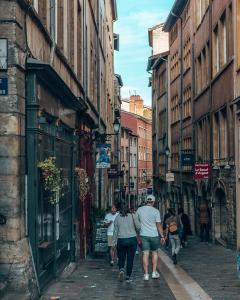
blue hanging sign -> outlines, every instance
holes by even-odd
[[[97,144],[96,147],[96,168],[107,169],[111,167],[111,144]]]
[[[8,94],[8,78],[4,77],[5,78],[0,78],[0,96],[7,96]]]

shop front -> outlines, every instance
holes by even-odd
[[[47,282],[58,275],[70,261],[74,261],[75,251],[75,229],[74,224],[77,201],[75,182],[75,169],[77,157],[77,139],[75,133],[78,112],[86,110],[86,105],[80,99],[75,97],[71,91],[50,65],[33,59],[28,60],[28,69],[26,81],[26,98],[27,124],[26,128],[27,140],[26,146],[27,158],[27,198],[28,232],[34,260],[37,276],[41,287],[45,286]],[[51,190],[46,188],[46,179],[52,170],[44,170],[39,167],[41,163],[46,167],[52,168],[51,162],[53,163],[55,170],[59,176],[60,180],[55,183],[55,189]]]

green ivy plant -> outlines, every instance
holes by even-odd
[[[59,201],[60,196],[64,196],[61,193],[62,186],[61,175],[61,171],[56,165],[56,158],[54,157],[50,157],[42,161],[41,160],[38,164],[38,168],[41,170],[41,174],[44,181],[44,189],[45,191],[49,191],[51,194],[50,199],[49,197],[49,202],[53,205],[57,204]]]

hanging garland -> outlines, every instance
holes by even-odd
[[[89,191],[89,180],[86,171],[87,170],[77,167],[76,166],[75,170],[77,177],[78,175],[79,183],[79,192],[80,200],[82,201],[84,200],[86,196]]]
[[[54,157],[50,157],[42,161],[40,161],[37,166],[41,170],[41,174],[44,181],[44,189],[45,191],[49,191],[51,194],[49,201],[52,205],[59,203],[59,200],[60,196],[64,196],[61,193],[62,187],[61,172],[59,168],[57,168],[56,163],[56,158]]]

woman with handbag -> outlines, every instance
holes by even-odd
[[[117,249],[118,258],[119,274],[119,281],[123,281],[125,276],[126,282],[131,282],[131,277],[133,266],[134,259],[138,243],[137,236],[137,231],[140,230],[140,224],[135,214],[130,214],[128,206],[124,206],[120,211],[119,215],[116,218],[114,222],[114,227],[113,242]],[[127,261],[126,268],[126,275],[124,269],[126,260]]]

